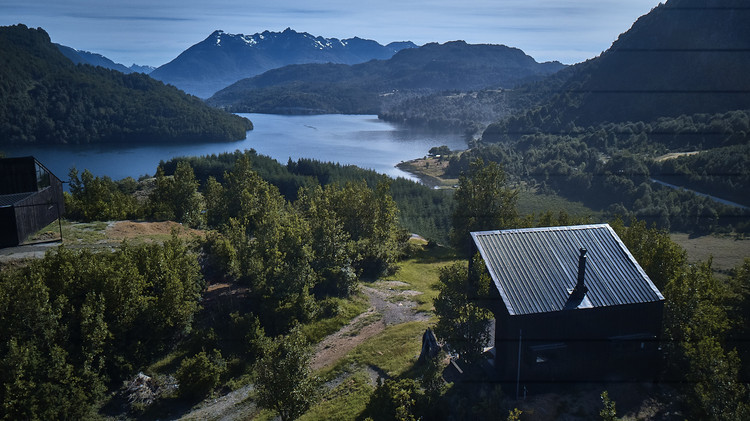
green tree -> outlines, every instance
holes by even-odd
[[[152,214],[156,219],[167,220],[172,220],[186,224],[192,227],[200,227],[204,221],[203,212],[205,208],[202,195],[198,191],[199,184],[189,163],[181,160],[177,165],[174,175],[170,177],[165,175],[162,166],[157,167],[156,182],[156,187],[148,198]]]
[[[468,255],[471,249],[472,240],[469,234],[474,231],[493,230],[513,227],[517,224],[518,216],[516,205],[519,191],[510,189],[506,184],[506,176],[501,166],[495,162],[491,162],[486,165],[480,157],[471,163],[468,172],[459,176],[459,186],[454,195],[456,206],[453,216],[453,228],[451,234],[452,243],[457,250]]]
[[[211,175],[206,182],[203,193],[206,205],[206,222],[209,227],[218,227],[229,219],[226,203],[223,201],[224,197],[224,187]]]
[[[78,172],[74,166],[69,172],[70,194],[65,193],[65,202],[66,212],[71,218],[83,221],[97,221],[120,220],[137,216],[140,211],[135,198],[121,191],[119,185],[108,177],[96,177],[88,170],[84,170],[79,179]]]
[[[315,282],[315,273],[312,266],[313,255],[310,243],[309,227],[301,217],[290,209],[264,217],[263,224],[258,226],[250,243],[247,256],[237,256],[247,260],[247,270],[244,274],[245,280],[251,287],[251,294],[258,299],[258,305],[264,320],[264,326],[274,333],[287,331],[295,322],[307,322],[314,315],[317,305],[311,293]]]
[[[616,415],[616,403],[610,399],[608,392],[606,390],[601,393],[600,397],[602,402],[603,407],[600,411],[599,414],[603,421],[617,421],[618,419]]]
[[[394,420],[401,421],[414,421],[421,419],[420,412],[424,397],[422,393],[419,389],[419,384],[414,380],[409,378],[399,379],[387,379],[384,381],[378,377],[378,384],[370,399],[370,403],[368,404],[370,417],[376,421]]]
[[[210,356],[206,352],[202,351],[192,357],[183,359],[175,375],[176,378],[179,383],[179,394],[184,397],[192,399],[199,399],[204,397],[219,385],[221,376],[226,372],[226,363],[222,357],[220,351],[214,349]]]
[[[514,410],[509,410],[509,414],[507,418],[507,421],[519,421],[521,416],[523,412],[517,408],[512,409]]]
[[[255,382],[258,404],[262,407],[276,411],[283,421],[293,420],[303,414],[316,400],[318,383],[317,378],[311,376],[309,365],[311,355],[309,346],[305,342],[304,337],[299,328],[294,328],[289,334],[276,338],[265,351],[263,356],[255,365],[256,378]]]
[[[364,181],[346,183],[342,188],[335,184],[326,186],[322,191],[309,190],[303,193],[304,203],[314,202],[317,210],[323,218],[327,218],[333,226],[326,227],[330,233],[339,236],[348,235],[352,249],[352,265],[359,275],[370,278],[380,276],[394,271],[408,239],[407,233],[400,227],[398,217],[398,208],[390,194],[390,182],[382,177],[374,190],[369,188]],[[344,233],[337,232],[339,222]],[[340,247],[340,243],[329,250],[333,251]],[[350,251],[339,250],[343,256]]]
[[[484,346],[489,338],[489,323],[493,315],[477,303],[480,296],[476,286],[470,281],[467,265],[463,263],[456,263],[447,267],[441,268],[438,288],[440,292],[434,303],[435,310],[438,320],[434,330],[437,336],[444,340],[449,349],[456,352],[462,360],[471,363],[477,361],[481,356]]]
[[[197,311],[202,282],[196,256],[184,243],[175,237],[163,244],[133,246],[124,244],[114,251],[93,252],[85,249],[76,250],[60,247],[26,266],[0,271],[0,369],[0,419],[83,419],[90,413],[94,404],[102,398],[107,382],[116,382],[152,360],[155,355],[174,343],[174,339],[190,330],[193,314]]]
[[[335,186],[327,186],[325,192],[330,195],[329,202],[337,216],[341,219],[344,231],[348,233],[354,243],[355,261],[355,266],[361,275],[368,278],[376,277],[395,270],[395,265],[403,250],[408,237],[398,224],[398,209],[389,192],[390,184],[388,180],[382,178],[373,192],[364,181],[347,183],[342,189]]]
[[[312,250],[314,254],[312,265],[317,277],[315,290],[320,294],[325,295],[347,296],[353,292],[356,286],[357,276],[354,266],[354,245],[348,232],[344,231],[344,224],[336,213],[331,202],[334,198],[330,192],[332,188],[327,188],[325,192],[319,185],[311,188],[300,190],[295,206],[304,217],[310,227],[312,244]]]
[[[441,160],[446,159],[447,157],[451,152],[450,148],[448,146],[442,145],[443,146],[432,147],[428,152],[430,155],[437,156],[439,155]]]
[[[741,383],[738,378],[740,363],[736,350],[726,351],[724,344],[726,333],[731,325],[725,307],[727,299],[727,286],[715,279],[710,262],[690,267],[668,283],[664,290],[665,300],[665,340],[672,370],[685,378],[692,387],[688,392],[691,396],[690,403],[696,417],[724,420],[736,420],[745,419],[750,413],[750,406],[746,403],[750,392],[745,384]]]
[[[659,289],[663,289],[669,282],[679,276],[686,266],[687,260],[687,252],[671,239],[668,231],[654,227],[648,228],[645,221],[633,221],[630,226],[626,227],[620,218],[610,223],[611,225],[631,253]]]

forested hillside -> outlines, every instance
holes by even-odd
[[[568,132],[574,127],[587,127],[609,122],[643,121],[648,122],[664,117],[676,117],[702,113],[710,114],[750,108],[750,84],[745,76],[750,70],[750,31],[745,23],[750,19],[750,12],[742,1],[672,1],[655,8],[652,12],[642,17],[600,56],[572,66],[540,81],[500,93],[489,90],[474,92],[457,98],[456,92],[407,101],[383,110],[382,117],[386,120],[422,124],[426,121],[444,126],[463,127],[480,127],[505,118],[510,114],[517,115],[496,127],[491,127],[486,136],[491,141],[495,132],[519,136],[528,132]]]
[[[237,112],[313,113],[378,113],[385,104],[400,98],[404,92],[421,95],[448,90],[476,90],[489,87],[506,88],[544,77],[565,67],[558,62],[538,63],[520,50],[500,45],[470,45],[460,40],[443,44],[432,43],[421,47],[402,50],[388,60],[376,60],[351,66],[331,64],[313,64],[289,66],[267,72],[256,77],[242,80],[218,92],[208,100],[209,104]]]
[[[568,68],[544,80],[507,94],[502,100],[508,100],[513,95],[525,99],[526,109],[505,116],[485,129],[476,147],[462,156],[454,156],[447,171],[455,177],[475,157],[502,162],[514,177],[544,191],[555,192],[573,200],[580,200],[592,208],[610,213],[635,216],[668,229],[699,233],[750,229],[747,208],[732,206],[663,184],[671,184],[748,206],[747,194],[750,159],[747,149],[750,130],[750,86],[745,76],[750,70],[750,33],[745,23],[750,17],[750,10],[736,2],[670,0],[642,17],[601,56]]]
[[[70,217],[81,220],[111,220],[136,216],[150,220],[171,220],[204,230],[188,244],[174,234],[160,244],[123,244],[96,252],[60,246],[41,259],[1,267],[0,279],[0,331],[6,339],[0,345],[0,405],[8,419],[54,419],[105,416],[124,418],[178,418],[202,399],[206,405],[222,395],[253,390],[225,412],[244,418],[259,416],[257,405],[291,420],[305,413],[327,419],[333,412],[390,421],[398,412],[432,419],[475,418],[520,406],[535,408],[534,400],[519,402],[506,398],[493,381],[485,386],[481,352],[463,352],[483,348],[475,332],[488,320],[476,282],[483,274],[467,275],[465,258],[434,244],[408,245],[402,212],[397,209],[396,189],[386,179],[360,169],[302,160],[283,166],[252,152],[177,159],[160,165],[155,180],[110,180],[72,171],[66,206]],[[750,260],[739,266],[726,278],[716,278],[709,262],[689,265],[684,251],[674,244],[666,231],[647,227],[646,222],[613,220],[613,226],[665,297],[664,363],[654,375],[666,387],[630,390],[629,397],[646,401],[659,415],[674,411],[689,418],[739,420],[747,415],[748,375],[747,286]],[[476,160],[460,178],[455,196],[426,189],[410,191],[407,196],[424,196],[422,216],[433,219],[438,209],[429,207],[429,191],[455,202],[448,213],[453,245],[460,248],[471,230],[585,223],[586,219],[564,215],[519,215],[516,205],[518,191],[511,187],[501,166]],[[359,331],[381,322],[365,309],[362,293],[382,283],[405,294],[419,295],[421,321],[395,324],[339,359],[332,371],[319,370],[325,385],[311,371],[308,341],[316,343],[350,321]],[[457,363],[478,377],[448,385],[442,380],[443,358],[414,363],[425,327],[435,325],[435,332],[461,355]],[[365,373],[374,370],[394,374],[374,384]],[[585,391],[588,386],[600,394],[602,385],[578,385]],[[564,388],[554,391],[560,399],[569,399]]]
[[[750,82],[746,76],[750,68],[750,30],[746,24],[750,16],[750,11],[742,1],[720,1],[670,0],[639,19],[600,56],[574,66],[566,73],[567,79],[561,86],[556,82],[539,84],[536,89],[555,95],[542,107],[532,109],[502,129],[512,134],[536,130],[548,132],[569,131],[572,126],[586,127],[608,122],[651,121],[661,117],[675,117],[700,113],[716,113],[750,108]]]
[[[230,141],[243,139],[252,126],[249,120],[206,106],[198,99],[139,73],[126,75],[116,71],[85,65],[76,66],[52,44],[46,32],[19,25],[0,28],[0,90],[0,137],[3,143],[69,143],[134,142],[207,141]]]

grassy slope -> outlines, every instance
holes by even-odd
[[[750,239],[746,238],[740,238],[726,235],[722,236],[714,235],[709,235],[698,237],[693,237],[688,234],[682,233],[672,233],[669,237],[687,251],[689,261],[693,262],[702,261],[706,261],[710,258],[713,258],[712,266],[714,270],[723,273],[727,273],[732,269],[742,264],[745,259],[750,258]]]
[[[370,377],[375,372],[391,377],[408,376],[413,367],[421,348],[421,335],[433,321],[410,322],[389,326],[380,334],[366,341],[352,351],[330,369],[322,371],[319,375],[325,380],[344,379],[344,381],[325,393],[320,402],[308,411],[300,420],[353,420],[364,411],[374,389]],[[440,247],[431,249],[421,249],[412,257],[402,262],[399,271],[386,279],[406,283],[398,289],[419,291],[423,293],[410,298],[417,302],[419,311],[432,312],[432,299],[437,296],[437,285],[440,268],[457,260],[452,251]]]

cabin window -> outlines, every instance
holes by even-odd
[[[654,335],[646,333],[638,333],[640,334],[625,335],[613,337],[610,337],[611,349],[613,352],[626,353],[649,350],[653,347],[649,344],[654,342],[656,337]]]
[[[36,172],[37,190],[41,190],[51,185],[49,172],[44,168],[38,164],[36,166]]]
[[[561,359],[567,349],[567,345],[564,343],[548,343],[546,344],[542,344],[530,346],[528,349],[532,362],[537,365],[545,365]]]

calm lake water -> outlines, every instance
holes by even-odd
[[[106,175],[114,179],[154,174],[159,161],[179,156],[196,156],[222,153],[254,148],[259,154],[270,156],[285,165],[288,159],[309,158],[355,165],[394,177],[416,178],[396,168],[396,163],[425,156],[432,146],[446,145],[453,149],[465,149],[467,145],[461,134],[431,132],[407,128],[378,120],[375,115],[336,115],[290,116],[259,114],[239,114],[253,121],[255,129],[249,132],[244,141],[221,143],[199,143],[148,145],[61,145],[26,147],[0,147],[8,157],[33,155],[61,179],[66,180],[70,168],[74,166],[80,171],[88,169],[97,176]]]

